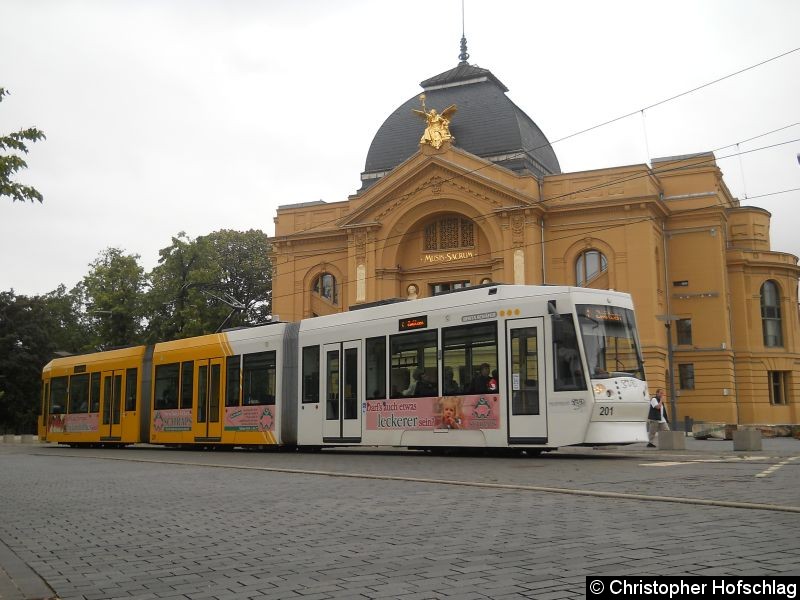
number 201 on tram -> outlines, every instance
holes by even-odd
[[[188,446],[281,446],[312,448],[327,446],[462,447],[551,449],[568,445],[622,444],[646,441],[648,394],[632,302],[625,293],[566,287],[489,285],[412,301],[384,304],[294,323],[279,323],[147,346],[54,360],[45,367],[40,435],[50,441],[76,445],[149,443]]]

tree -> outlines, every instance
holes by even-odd
[[[173,236],[171,245],[159,251],[159,263],[149,274],[151,286],[146,298],[146,311],[149,318],[147,338],[150,343],[170,339],[178,339],[202,334],[208,331],[205,315],[207,307],[206,300],[201,291],[204,282],[209,279],[208,271],[211,261],[208,255],[207,247],[186,236],[185,232],[180,232],[177,236]]]
[[[0,434],[5,430],[17,433],[34,433],[36,425],[36,417],[39,413],[39,404],[41,384],[41,369],[58,353],[82,353],[92,349],[90,332],[76,289],[68,292],[63,284],[47,295],[29,297],[15,294],[13,290],[0,293]]]
[[[94,346],[98,349],[106,349],[141,343],[144,289],[146,282],[143,269],[138,263],[139,255],[124,255],[122,250],[117,248],[108,248],[102,252],[98,258],[90,264],[91,269],[76,289],[85,304],[87,317],[92,329]]]
[[[172,244],[159,252],[159,263],[150,274],[151,288],[146,297],[149,317],[148,342],[212,333],[223,327],[250,325],[265,321],[269,315],[271,303],[271,266],[268,255],[270,248],[267,236],[263,232],[254,230],[244,232],[221,230],[195,239],[188,238],[183,231],[172,239]]]
[[[34,143],[45,138],[44,132],[34,127],[30,127],[7,135],[0,135],[0,196],[8,196],[14,201],[24,202],[37,200],[41,203],[43,199],[42,195],[34,188],[10,180],[18,171],[27,167],[26,161],[15,153],[20,152],[27,154],[28,150],[26,142]],[[0,102],[8,93],[4,88],[0,87]]]
[[[212,254],[216,259],[217,274],[220,291],[240,303],[242,308],[232,315],[230,322],[231,326],[252,325],[268,320],[271,310],[272,282],[272,268],[269,256],[271,248],[266,234],[259,230],[251,230],[244,232],[229,230],[220,230],[198,239],[203,243],[208,244],[213,250]]]
[[[47,309],[52,325],[50,329],[51,341],[56,351],[76,354],[94,351],[91,322],[83,307],[80,287],[76,287],[68,292],[65,285],[61,284],[57,289],[41,297],[46,304]]]
[[[13,290],[0,293],[0,431],[15,433],[34,433],[36,428],[36,416],[39,411],[41,388],[41,369],[52,357],[54,348],[51,336],[53,325],[46,301],[40,297],[31,298],[14,294]]]

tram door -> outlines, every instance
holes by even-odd
[[[121,440],[121,408],[123,392],[123,370],[117,370],[115,371],[107,371],[102,373],[102,382],[101,405],[100,409],[102,417],[100,428],[100,441],[117,441]]]
[[[543,317],[507,320],[508,391],[508,403],[509,425],[508,438],[510,444],[543,444],[547,442],[547,410],[545,377],[546,373],[544,356],[545,346]]]
[[[222,428],[221,417],[222,366],[223,358],[212,359],[196,361],[196,365],[194,387],[197,391],[197,398],[194,428],[195,442],[221,442],[221,432]]]
[[[361,347],[361,341],[323,345],[324,382],[323,386],[325,401],[325,418],[323,428],[323,443],[361,443],[361,403],[363,396],[359,367],[360,363],[359,358]]]

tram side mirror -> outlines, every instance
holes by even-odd
[[[558,311],[556,304],[556,300],[548,300],[548,312],[550,315],[552,321],[557,321],[561,319],[561,316]]]

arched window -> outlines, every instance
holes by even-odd
[[[576,286],[583,286],[599,274],[607,270],[607,259],[602,253],[596,250],[587,250],[579,255],[576,262]]]
[[[760,299],[764,346],[769,347],[779,347],[783,346],[780,304],[780,295],[777,283],[769,279],[761,286]]]
[[[432,251],[474,247],[474,229],[473,222],[466,218],[455,216],[447,216],[426,226],[424,232],[424,250]]]
[[[321,273],[314,281],[312,288],[313,292],[334,304],[338,304],[338,300],[337,285],[335,277],[329,273]]]

